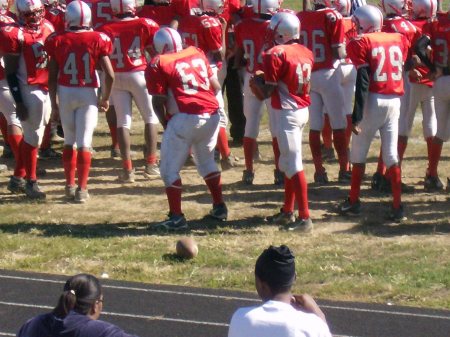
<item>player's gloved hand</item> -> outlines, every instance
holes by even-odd
[[[102,98],[103,99],[100,99],[98,103],[98,107],[100,112],[106,112],[109,108],[109,100],[106,100]]]
[[[361,129],[358,125],[352,124],[352,132],[357,135],[360,134],[361,130]]]
[[[28,118],[28,110],[26,106],[21,102],[16,104],[16,114],[20,121],[26,121]]]
[[[251,90],[256,97],[261,101],[265,99],[263,89],[265,82],[264,77],[264,73],[262,72],[258,72],[250,78],[249,85]]]

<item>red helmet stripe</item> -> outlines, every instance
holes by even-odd
[[[120,8],[120,12],[121,14],[124,13],[123,8],[123,1],[121,0],[119,0]]]
[[[434,4],[433,0],[430,0],[430,10],[429,17],[432,18],[434,10]]]
[[[258,0],[258,13],[261,14],[261,0]]]
[[[82,3],[83,2],[79,1],[78,2],[80,6],[80,19],[79,26],[82,27],[83,25],[84,14],[83,9]]]
[[[175,52],[177,51],[176,42],[174,37],[170,29],[166,28],[165,29],[169,34],[171,38],[173,47],[173,51]]]

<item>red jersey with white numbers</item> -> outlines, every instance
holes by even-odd
[[[267,84],[272,84],[277,86],[271,97],[271,104],[274,109],[292,109],[294,110],[306,107],[310,105],[309,87],[311,72],[313,68],[314,60],[312,52],[304,46],[296,43],[292,44],[275,46],[264,53],[263,60],[263,65],[264,77]]]
[[[391,33],[396,32],[394,33],[399,33],[405,36],[408,40],[411,46],[413,41],[418,33],[416,27],[409,21],[402,17],[397,16],[390,18],[385,18],[384,23],[382,29],[383,32]]]
[[[432,87],[434,82],[429,79],[426,75],[428,74],[429,70],[425,65],[419,65],[413,68],[421,74],[422,74],[422,78],[421,79],[417,79],[413,76],[411,76],[411,71],[409,76],[410,82],[415,83],[423,84]],[[428,26],[430,22],[428,19],[422,19],[418,20],[414,20],[410,22],[416,27],[417,33],[414,38],[411,45],[414,46],[417,41],[423,33],[424,27]],[[410,50],[411,55],[412,54],[416,54],[411,49]]]
[[[47,37],[55,31],[50,21],[44,20],[41,25],[39,30],[32,30],[26,27],[18,25],[12,25],[7,27],[7,29],[2,29],[0,35],[0,44],[4,53],[19,55],[19,66],[16,73],[20,82],[30,85],[38,85],[42,90],[47,90],[48,86],[48,71],[47,67],[48,59],[47,55],[44,49],[44,43]]]
[[[122,72],[141,71],[145,70],[147,63],[144,51],[146,47],[152,45],[154,35],[159,28],[158,24],[152,20],[144,18],[135,18],[120,20],[114,20],[109,23],[102,25],[97,30],[105,33],[111,38],[113,45],[113,49],[110,56],[111,63],[115,72]]]
[[[0,14],[0,30],[6,29],[4,28],[15,23],[14,19],[7,15],[6,11],[1,11]],[[6,79],[5,78],[5,74],[2,60],[4,52],[2,46],[0,46],[0,80]]]
[[[332,48],[340,46],[344,44],[345,37],[344,28],[342,21],[342,15],[333,9],[327,8],[316,10],[317,11],[302,11],[297,14],[301,23],[301,32],[300,37],[302,44],[312,51],[314,56],[314,66],[313,71],[324,69],[332,69],[334,61]]]
[[[433,52],[433,57],[435,65],[441,67],[450,67],[449,49],[450,47],[449,35],[450,29],[450,18],[447,14],[447,16],[440,16],[439,20],[435,21],[424,27],[423,32],[425,34],[431,39],[431,45]]]
[[[49,56],[55,59],[59,67],[58,76],[58,84],[70,87],[99,87],[99,82],[97,77],[96,70],[100,58],[109,55],[112,47],[110,38],[101,32],[82,30],[80,31],[67,31],[60,34],[54,34],[49,37],[45,44],[45,48]]]
[[[45,9],[45,18],[50,22],[51,22],[54,27],[55,31],[59,33],[64,31],[65,29],[65,13],[61,8],[55,7],[50,7]]]
[[[151,95],[162,95],[168,97],[167,105],[170,114],[181,112],[191,114],[199,114],[208,113],[212,114],[217,111],[219,106],[213,89],[210,84],[210,79],[213,75],[208,60],[202,51],[194,47],[189,47],[179,52],[160,55],[154,58],[146,69],[146,79],[148,91]]]
[[[352,17],[343,17],[343,18],[342,22],[344,27],[345,40],[344,41],[346,46],[353,38],[357,36],[355,25],[353,22]],[[347,64],[351,63],[350,57],[349,59],[347,56],[346,61]]]
[[[112,12],[109,0],[83,0],[89,6],[91,10],[92,20],[92,27],[96,28],[98,26],[112,20]],[[75,0],[66,0],[67,4]]]
[[[236,45],[244,51],[244,57],[246,61],[246,68],[248,72],[253,74],[258,70],[262,70],[262,55],[266,46],[265,39],[267,28],[270,22],[269,20],[265,20],[258,18],[251,18],[247,19],[244,19],[235,26]]]
[[[209,57],[211,52],[216,52],[222,50],[222,26],[218,18],[205,15],[198,16],[194,15],[189,15],[180,19],[178,27],[178,31],[183,39],[183,43],[188,46],[193,46],[201,49]],[[211,61],[210,57],[207,58]]]
[[[150,19],[156,22],[160,26],[169,26],[174,19],[176,15],[174,9],[172,5],[144,5],[136,14],[137,16]]]
[[[387,95],[404,95],[403,78],[403,64],[407,56],[409,45],[407,38],[403,35],[396,33],[375,32],[366,34],[356,38],[347,45],[347,54],[351,59],[354,65],[358,68],[368,66],[370,75],[369,92]]]

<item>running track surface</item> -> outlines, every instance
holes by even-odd
[[[226,337],[231,316],[236,309],[242,306],[258,305],[260,302],[255,294],[250,293],[172,286],[156,285],[108,280],[102,280],[105,303],[101,319],[114,323],[128,332],[144,337]],[[317,301],[327,316],[328,323],[334,336],[353,336],[434,337],[450,337],[450,311],[358,303],[321,301]],[[54,307],[67,277],[61,276],[0,270],[0,337],[13,336],[27,319],[37,314],[47,312]]]

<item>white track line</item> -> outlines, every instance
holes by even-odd
[[[1,332],[0,330],[0,336],[14,336],[14,337],[17,335],[13,333]]]
[[[102,285],[103,288],[145,292],[154,293],[162,293],[189,296],[235,300],[255,302],[260,302],[260,300],[253,298],[230,296],[214,295],[198,293],[176,291],[156,289],[149,289],[133,287],[106,285]],[[326,305],[321,305],[321,307],[330,309],[339,310],[385,314],[390,315],[437,319],[450,320],[450,315],[448,316],[425,314],[406,312],[382,310],[358,308],[353,307]],[[64,281],[53,280],[49,279],[4,275],[0,275],[0,278],[21,280],[41,282],[62,284]]]

